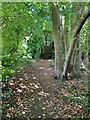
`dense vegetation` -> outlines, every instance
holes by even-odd
[[[81,80],[82,80],[88,84],[88,82],[90,72],[90,18],[90,3],[86,2],[85,3],[73,2],[56,3],[44,2],[45,3],[34,2],[10,3],[6,2],[8,3],[2,3],[2,8],[1,17],[2,41],[0,44],[1,53],[0,64],[0,72],[2,67],[2,75],[0,75],[0,80],[2,87],[2,94],[0,99],[4,100],[3,101],[2,108],[4,109],[8,107],[8,106],[11,107],[16,105],[16,103],[11,104],[6,102],[13,98],[13,84],[10,84],[10,80],[11,82],[13,77],[17,76],[18,72],[17,71],[22,67],[28,64],[31,64],[31,62],[36,60],[43,59],[45,60],[50,59],[54,60],[55,58],[55,72],[53,75],[55,79],[58,79],[58,82],[64,81],[65,82],[69,79],[74,80],[74,79]],[[80,105],[85,107],[86,117],[90,116],[87,112],[90,111],[90,107],[87,102],[90,98],[89,93],[88,86],[87,84],[87,89],[83,94],[79,93],[78,96],[75,97],[73,93],[71,92],[61,98],[63,99],[80,103]],[[87,14],[88,14],[88,16],[82,26],[80,32],[77,32],[77,30],[78,26],[82,23],[82,21]],[[79,89],[79,86],[78,86],[74,84],[70,87],[73,91]],[[77,39],[77,40],[74,47],[72,47],[72,43]],[[7,119],[6,114],[5,112],[3,115],[5,120]],[[53,63],[50,63],[51,68],[52,66],[54,67]],[[86,79],[85,75],[88,76],[88,79]],[[67,86],[66,83],[61,83],[63,84]],[[65,74],[61,74],[65,72],[63,71],[67,72]],[[60,77],[63,75],[64,79]],[[75,32],[76,32],[78,33],[76,35]],[[71,49],[72,55],[70,52]],[[81,76],[84,74],[84,77]],[[82,72],[85,71],[86,73]]]

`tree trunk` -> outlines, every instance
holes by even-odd
[[[74,64],[75,72],[74,72],[77,77],[80,77],[81,73],[80,75],[80,64],[81,66],[80,59],[80,37],[77,38],[76,46],[74,47],[76,47],[75,50],[75,57]]]
[[[53,35],[54,41],[55,55],[55,79],[59,78],[61,76],[62,70],[62,65],[63,67],[62,62],[62,56],[61,47],[60,34],[60,27],[59,22],[60,24],[60,18],[59,13],[54,5],[52,4],[51,8],[52,14],[53,28]]]
[[[73,63],[74,67],[73,65],[74,71],[74,75],[78,77],[80,77],[80,64],[81,66],[80,59],[80,33],[77,38],[77,42],[76,43],[74,52],[73,56],[73,60],[74,64]],[[83,7],[79,7],[83,5],[80,3],[76,3],[75,10],[76,15],[75,16],[75,20],[73,28],[73,30],[75,25],[79,20],[82,12],[82,8]],[[81,12],[79,12],[77,11],[81,11]]]
[[[73,40],[71,42],[70,46],[67,57],[65,63],[64,68],[62,73],[62,77],[61,75],[62,79],[63,80],[67,78],[67,73],[70,62],[73,52],[75,45],[78,39],[77,40],[78,35],[84,24],[87,19],[90,15],[90,8],[87,13],[82,17],[79,24],[77,24],[77,26],[75,30],[75,32],[73,32]]]
[[[64,30],[65,31],[64,38],[65,49],[66,57],[67,55],[69,46],[68,35],[68,27],[67,23],[68,21],[66,16],[65,15],[65,19]]]
[[[90,67],[90,17],[88,20],[88,52],[87,50],[88,54],[88,62]],[[89,6],[90,8],[90,3]]]

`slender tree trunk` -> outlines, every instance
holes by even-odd
[[[66,79],[67,75],[68,68],[70,63],[73,52],[75,45],[78,39],[77,38],[77,37],[85,22],[90,15],[90,8],[87,13],[81,18],[80,23],[78,23],[76,28],[74,32],[73,33],[73,40],[71,42],[70,46],[67,57],[65,63],[64,68],[62,74],[62,80]]]
[[[76,42],[77,40],[75,47],[73,51],[72,59],[73,67],[73,71],[72,69],[73,73],[73,77],[74,75],[75,77],[80,75],[80,35],[79,33],[77,38]],[[74,7],[73,5],[73,9],[75,13],[74,17],[73,15],[72,17],[72,21],[71,19],[72,23],[71,26],[72,32],[73,34],[73,30],[76,29],[74,27],[78,22],[80,18],[81,14],[82,16],[82,11],[84,11],[84,9],[85,9],[82,3],[75,3]],[[82,5],[83,6],[83,10],[82,7]],[[81,6],[81,7],[80,8],[80,6]],[[79,11],[79,12],[78,13],[78,11]]]
[[[60,24],[60,18],[59,13],[54,5],[52,4],[51,8],[52,14],[53,28],[53,35],[54,41],[55,55],[55,77],[56,79],[60,77],[62,72],[62,65],[63,67],[62,62],[62,57],[61,46],[60,33],[60,27],[59,22]]]
[[[65,49],[66,57],[68,52],[69,47],[68,34],[68,27],[67,23],[68,21],[66,16],[65,18],[64,31],[65,31],[64,38]]]
[[[90,67],[90,19],[89,17],[88,24],[88,52],[87,50],[88,54],[88,62]],[[90,6],[90,5],[89,4],[89,6]]]
[[[74,62],[76,63],[74,63],[75,67],[74,65],[75,71],[75,75],[78,77],[80,77],[80,64],[81,66],[80,61],[80,37],[78,36],[76,44],[75,48],[76,46],[75,51],[75,58]]]

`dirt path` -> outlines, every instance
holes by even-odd
[[[84,116],[84,108],[82,107],[78,104],[74,104],[74,103],[62,98],[62,97],[67,95],[67,92],[73,92],[71,88],[73,85],[74,84],[79,86],[79,84],[83,84],[83,81],[72,80],[72,81],[67,82],[63,82],[63,83],[57,80],[54,80],[53,78],[54,72],[54,68],[52,67],[50,67],[50,61],[46,60],[40,60],[37,62],[33,62],[29,64],[28,64],[19,71],[17,77],[13,77],[11,83],[14,83],[13,92],[14,96],[10,102],[13,104],[17,103],[16,104],[16,106],[14,107],[7,108],[7,116],[13,118],[17,118],[21,120],[21,118],[25,120],[25,119],[29,120],[31,118],[66,118],[74,116],[75,117]],[[85,87],[84,89],[86,89]],[[78,106],[78,110],[77,108]],[[81,87],[82,89],[82,86]]]

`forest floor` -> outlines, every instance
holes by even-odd
[[[17,75],[11,78],[11,80],[9,83],[9,85],[12,89],[13,94],[10,100],[6,101],[3,101],[7,103],[12,105],[4,108],[4,112],[6,112],[9,119],[12,118],[14,119],[12,120],[19,120],[17,119],[24,120],[28,120],[31,118],[72,118],[70,117],[77,118],[89,118],[90,116],[86,110],[86,106],[88,105],[88,100],[83,97],[86,96],[88,88],[88,76],[87,72],[85,76],[83,75],[81,79],[75,79],[75,78],[71,80],[63,82],[60,82],[60,80],[55,80],[53,76],[54,74],[54,67],[50,65],[52,61],[48,60],[40,60],[38,61],[29,63],[22,67],[17,71]]]

